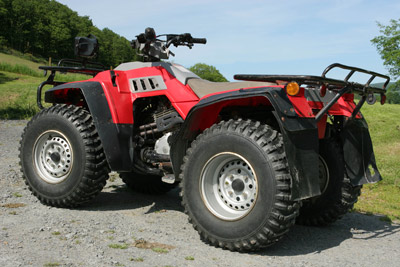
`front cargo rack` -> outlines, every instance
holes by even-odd
[[[40,109],[44,108],[41,102],[42,89],[46,85],[51,85],[55,86],[60,85],[66,82],[54,81],[56,72],[65,73],[70,73],[79,74],[90,75],[94,77],[98,73],[107,69],[103,64],[84,60],[67,59],[63,59],[58,62],[57,66],[39,66],[39,69],[44,70],[44,76],[46,76],[48,71],[52,72],[51,73],[46,81],[42,82],[38,87],[37,92],[37,104]]]
[[[317,87],[325,86],[328,89],[337,92],[334,98],[319,111],[315,117],[316,121],[319,121],[338,100],[342,96],[347,93],[351,93],[356,92],[362,96],[352,114],[350,120],[354,118],[361,108],[367,99],[372,102],[375,98],[374,94],[380,94],[383,98],[390,80],[389,76],[359,68],[344,65],[339,63],[335,63],[328,66],[323,72],[321,76],[288,75],[254,75],[240,74],[234,75],[234,79],[241,80],[267,82],[272,82],[278,84],[292,82],[297,82],[300,86],[305,85]],[[328,78],[325,76],[334,68],[337,68],[349,71],[347,75],[343,80]],[[349,81],[349,79],[356,73],[363,73],[371,76],[365,84]],[[377,76],[386,80],[380,88],[370,85]]]

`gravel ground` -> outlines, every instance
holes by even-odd
[[[295,226],[282,241],[274,246],[257,253],[235,253],[209,246],[201,242],[197,233],[188,222],[180,204],[178,188],[163,196],[148,196],[132,192],[126,188],[116,174],[110,174],[111,178],[99,196],[86,205],[77,209],[61,209],[44,206],[30,193],[21,178],[18,163],[18,142],[26,121],[0,121],[0,266],[186,266],[400,266],[400,225],[392,224],[379,220],[379,216],[369,216],[357,213],[350,213],[341,220],[328,227],[319,228]]]

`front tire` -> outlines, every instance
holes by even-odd
[[[298,213],[299,204],[290,200],[290,179],[281,135],[270,127],[257,122],[237,120],[219,123],[206,130],[193,141],[184,158],[181,176],[182,202],[189,219],[204,241],[217,247],[226,248],[233,251],[253,251],[271,245],[281,239],[293,224]]]
[[[20,144],[20,163],[25,182],[34,195],[44,204],[57,207],[75,207],[92,199],[100,192],[105,185],[109,170],[100,140],[91,116],[87,111],[79,107],[63,105],[56,105],[50,108],[45,109],[33,117],[24,130]]]

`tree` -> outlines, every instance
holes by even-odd
[[[64,58],[74,58],[74,38],[77,36],[86,36],[91,33],[98,37],[100,45],[100,56],[97,60],[104,64],[107,68],[111,66],[115,67],[122,62],[131,61],[135,60],[135,51],[131,48],[130,43],[127,39],[106,28],[101,30],[94,26],[89,17],[85,16],[79,16],[77,12],[73,11],[67,6],[59,3],[53,0],[0,0],[0,47],[5,46],[23,52],[46,58],[52,57],[54,61]]]
[[[385,26],[378,22],[378,26],[382,35],[375,37],[371,41],[376,47],[381,57],[384,61],[384,65],[387,66],[390,74],[395,79],[400,78],[400,19],[398,20],[391,20],[389,25]]]
[[[387,89],[386,98],[387,96],[387,102],[390,104],[400,104],[400,81],[397,81],[397,82],[390,85]]]
[[[198,63],[193,66],[189,68],[192,72],[196,74],[202,78],[213,82],[227,82],[228,80],[213,66],[202,63]]]
[[[400,76],[400,19],[398,20],[391,20],[389,25],[384,25],[378,22],[378,26],[382,35],[375,37],[371,41],[376,47],[381,57],[384,61],[384,65],[388,68],[390,74],[394,79],[398,79]],[[400,104],[400,80],[389,86],[387,94],[387,99],[389,103]]]

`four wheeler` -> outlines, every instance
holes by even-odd
[[[118,172],[127,186],[139,192],[152,193],[164,193],[179,185],[181,190],[182,203],[191,223],[204,241],[215,246],[235,251],[251,251],[263,248],[279,241],[296,221],[301,224],[321,226],[334,222],[345,214],[357,200],[362,184],[378,182],[381,177],[376,165],[367,124],[359,110],[366,101],[372,105],[375,101],[375,94],[379,94],[383,105],[389,77],[377,73],[339,64],[329,65],[321,76],[265,75],[234,75],[239,82],[214,83],[204,80],[181,65],[161,61],[174,54],[170,51],[171,45],[191,47],[195,44],[206,44],[206,39],[194,38],[189,34],[170,34],[157,36],[152,28],[148,28],[131,44],[143,56],[143,62],[124,63],[112,70],[106,70],[100,65],[87,60],[96,53],[98,45],[94,37],[76,37],[75,51],[83,60],[64,60],[57,66],[44,66],[39,68],[51,72],[49,78],[38,87],[38,105],[42,110],[32,118],[23,132],[20,149],[20,159],[25,181],[31,191],[44,204],[59,207],[74,207],[93,199],[104,187],[110,170]],[[55,72],[68,72],[88,74],[94,77],[85,81],[65,83],[54,81]],[[372,77],[364,84],[349,81],[354,73],[364,73]],[[326,76],[333,69],[341,69],[349,73],[344,79],[333,79]],[[44,101],[53,105],[43,109],[41,96],[44,85],[54,85],[44,93]],[[387,80],[381,89],[370,84],[377,77]],[[356,106],[354,94],[361,95]]]

